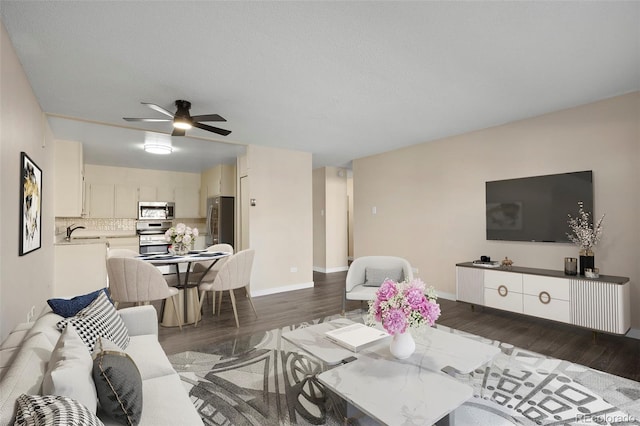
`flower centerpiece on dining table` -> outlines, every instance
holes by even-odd
[[[369,309],[367,322],[369,326],[379,322],[388,333],[394,336],[390,346],[391,353],[396,357],[402,359],[411,355],[415,349],[415,343],[409,331],[410,328],[419,328],[425,326],[433,326],[441,313],[440,305],[436,302],[437,298],[434,288],[431,286],[427,288],[424,282],[419,279],[406,280],[402,282],[396,282],[390,279],[386,279],[377,291],[375,299],[369,303]]]
[[[177,225],[170,228],[165,232],[165,239],[172,244],[168,250],[178,255],[186,255],[194,246],[196,237],[198,237],[199,233],[198,229],[189,227],[182,223],[178,223]]]

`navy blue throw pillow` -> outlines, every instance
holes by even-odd
[[[88,306],[90,304],[96,299],[100,292],[104,292],[111,302],[111,300],[106,288],[104,288],[87,294],[76,296],[70,299],[55,298],[47,300],[47,302],[53,311],[55,313],[66,318],[74,316],[81,310]]]

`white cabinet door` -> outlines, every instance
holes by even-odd
[[[137,189],[139,189],[138,197],[138,201],[146,201],[150,202],[157,201],[157,188],[154,186],[141,186]]]
[[[114,218],[130,218],[134,219],[137,218],[138,186],[130,185],[115,185],[115,197]]]
[[[175,201],[174,187],[169,185],[159,185],[156,189],[157,192],[156,197],[156,201],[168,202]]]
[[[81,143],[73,141],[55,141],[54,156],[54,215],[57,217],[81,217],[83,212],[83,152]]]
[[[176,211],[175,214],[176,218],[195,218],[199,217],[199,202],[200,204],[199,195],[199,188],[189,187],[179,187],[175,189],[175,207]]]
[[[505,287],[498,288],[500,289],[485,288],[484,295],[485,306],[518,313],[523,313],[523,297],[522,293],[511,292]]]
[[[90,183],[88,189],[88,194],[87,201],[88,207],[86,212],[89,217],[96,218],[114,218],[114,185],[110,184]]]
[[[537,317],[549,319],[566,323],[570,323],[570,302],[563,300],[553,299],[544,294],[537,296],[526,294],[523,297],[523,313]]]
[[[107,286],[106,258],[106,243],[94,243],[92,244],[74,244],[56,245],[54,249],[54,277],[52,297],[71,297],[87,293]]]

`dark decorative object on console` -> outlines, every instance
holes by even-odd
[[[585,269],[593,269],[595,265],[594,255],[593,251],[587,250],[587,251],[581,249],[579,259],[580,257],[580,275],[583,276],[585,275]]]

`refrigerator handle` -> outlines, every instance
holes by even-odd
[[[208,205],[207,208],[207,214],[206,225],[207,231],[210,236],[212,236],[212,217],[213,205]]]

